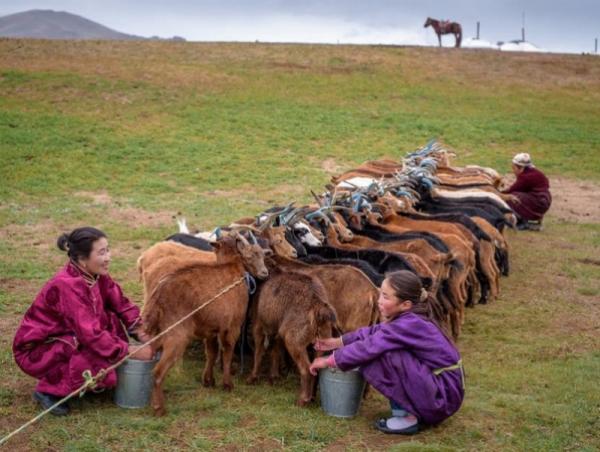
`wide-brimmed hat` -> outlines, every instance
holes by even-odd
[[[513,157],[512,162],[514,164],[520,166],[528,166],[532,165],[531,159],[529,154],[527,153],[518,153]]]

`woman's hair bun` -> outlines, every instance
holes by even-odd
[[[63,233],[62,235],[58,237],[57,242],[57,246],[60,250],[68,252],[69,248],[69,236],[67,233]]]

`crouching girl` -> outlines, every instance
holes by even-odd
[[[409,271],[399,271],[387,274],[381,286],[378,307],[384,322],[373,326],[362,328],[338,338],[319,339],[314,346],[320,351],[335,350],[333,354],[315,359],[310,368],[311,374],[316,375],[318,368],[337,367],[344,371],[358,367],[367,382],[389,399],[392,412],[392,417],[379,419],[375,424],[376,428],[386,433],[409,434],[417,433],[421,425],[438,424],[456,412],[461,405],[464,395],[464,376],[460,355],[444,330],[433,318],[430,295],[424,290],[418,277]]]

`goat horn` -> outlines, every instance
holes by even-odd
[[[235,236],[235,239],[240,241],[246,245],[250,245],[248,241],[239,231],[235,230],[231,232],[234,238]]]
[[[320,207],[323,207],[323,204],[319,197],[315,194],[315,192],[311,189],[310,191],[313,196],[317,202]]]

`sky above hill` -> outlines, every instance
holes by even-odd
[[[77,14],[121,32],[149,37],[155,35],[162,37],[181,36],[191,41],[240,41],[338,43],[372,43],[410,45],[437,45],[437,39],[431,28],[423,29],[423,23],[428,16],[458,21],[463,27],[463,38],[475,37],[477,20],[481,23],[480,37],[493,43],[520,39],[524,15],[526,40],[546,50],[557,52],[594,52],[594,38],[600,38],[600,0],[594,0],[358,0],[88,0],[1,0],[0,5],[0,16],[33,9],[49,9]],[[446,35],[444,45],[452,45],[454,39]]]

